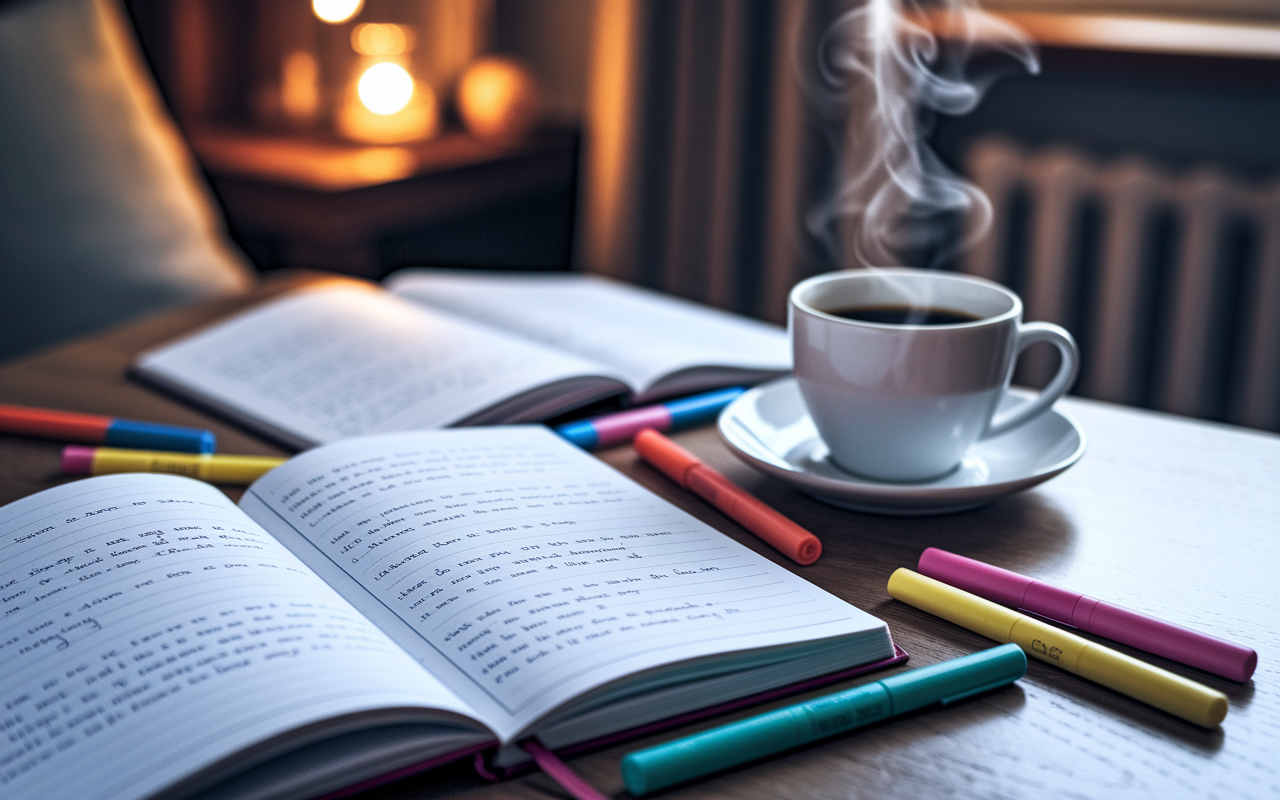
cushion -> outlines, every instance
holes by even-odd
[[[222,218],[141,57],[127,17],[114,0],[29,0],[0,4],[0,359],[152,311],[248,286],[251,272],[246,260],[226,239]]]

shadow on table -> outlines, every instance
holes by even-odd
[[[928,545],[953,551],[1015,571],[1028,573],[1041,571],[1072,551],[1076,535],[1075,523],[1047,495],[1032,491],[1006,497],[975,510],[937,519],[940,529]],[[948,527],[947,522],[965,517],[963,526]]]
[[[933,516],[891,516],[841,511],[837,522],[830,508],[813,500],[813,514],[796,514],[796,521],[818,532],[828,553],[853,556],[870,541],[886,545],[897,551],[898,565],[914,569],[921,552],[928,547],[937,547],[1020,572],[1041,572],[1058,560],[1068,558],[1076,538],[1076,530],[1070,518],[1049,497],[1036,492],[1025,492],[1004,498],[974,510]]]

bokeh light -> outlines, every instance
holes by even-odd
[[[502,57],[487,57],[476,60],[468,67],[458,84],[457,103],[459,114],[472,134],[481,138],[503,141],[512,141],[521,137],[538,123],[541,111],[540,92],[531,72],[519,62]]]
[[[282,109],[288,117],[299,122],[311,120],[317,114],[320,100],[319,91],[319,71],[317,61],[313,55],[305,51],[295,51],[284,60],[282,72],[281,95]]]
[[[333,24],[339,24],[347,21],[359,13],[363,5],[363,0],[312,0],[313,13],[322,21]]]
[[[414,81],[404,68],[394,63],[382,62],[369,67],[359,79],[357,89],[358,95],[364,106],[375,114],[388,115],[398,112],[408,104],[414,92]]]
[[[375,56],[389,56],[400,55],[413,49],[415,36],[408,26],[382,23],[365,23],[355,26],[351,34],[351,43],[354,50],[362,55]]]

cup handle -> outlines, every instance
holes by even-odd
[[[1023,351],[1034,343],[1047,342],[1055,346],[1061,355],[1061,363],[1056,374],[1035,400],[997,419],[993,416],[979,439],[986,439],[1000,435],[1026,423],[1048,410],[1073,384],[1079,372],[1079,354],[1077,345],[1070,333],[1056,324],[1045,322],[1030,322],[1019,326],[1014,359],[1014,364]]]

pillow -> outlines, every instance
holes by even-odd
[[[212,295],[242,290],[250,284],[250,268],[242,255],[227,241],[220,215],[141,58],[129,22],[115,0],[32,0],[0,4],[0,359],[146,313]]]

